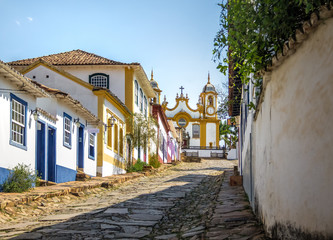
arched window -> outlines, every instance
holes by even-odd
[[[114,127],[114,151],[117,152],[118,152],[118,124],[115,124]]]
[[[140,89],[140,110],[142,113],[143,109],[143,92],[141,88]]]
[[[123,131],[122,127],[120,127],[119,134],[119,154],[122,155],[123,155]]]
[[[138,105],[138,83],[135,79],[135,91],[134,89],[135,97],[135,104]]]
[[[107,75],[103,73],[96,73],[89,76],[89,83],[94,86],[96,87],[100,87],[104,88],[109,89],[109,75]]]

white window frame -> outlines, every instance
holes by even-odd
[[[71,148],[72,146],[72,117],[66,113],[64,111],[63,116],[63,145],[66,147]]]

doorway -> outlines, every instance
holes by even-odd
[[[46,180],[45,163],[45,125],[43,122],[39,121],[37,123],[37,130],[36,137],[37,135],[36,148],[36,167],[37,173],[40,178],[44,180]]]
[[[77,165],[78,169],[82,170],[83,172],[84,166],[84,127],[85,126],[81,125],[80,126],[78,129],[78,150]]]
[[[48,126],[48,132],[47,137],[48,135],[47,152],[47,174],[48,172],[47,180],[49,181],[56,182],[56,129],[52,128],[53,127]]]

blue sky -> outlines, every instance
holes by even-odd
[[[208,70],[211,76],[211,82],[215,85],[219,85],[227,79],[216,68],[216,64],[212,60],[213,39],[219,27],[220,8],[216,5],[221,1],[215,0],[170,0],[166,1],[158,0],[59,0],[55,1],[37,0],[0,0],[0,59],[4,62],[35,57],[79,49],[114,60],[128,63],[133,62],[140,62],[150,79],[150,70],[154,68],[154,79],[159,83],[163,96],[166,95],[169,103],[168,107],[173,107],[175,97],[181,85],[185,88],[184,92],[189,94],[191,107],[195,107],[199,95],[207,81]]]

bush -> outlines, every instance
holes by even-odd
[[[139,159],[138,159],[136,163],[128,169],[128,172],[135,172],[142,171],[144,166],[147,165],[146,163]]]
[[[19,164],[16,166],[11,170],[9,175],[5,182],[2,184],[2,188],[4,192],[15,192],[20,193],[26,191],[30,188],[34,187],[37,183],[38,179],[36,175],[27,165],[23,164]]]
[[[149,161],[149,165],[155,168],[159,168],[161,165],[161,163],[160,163],[156,154],[154,154],[150,156]]]

